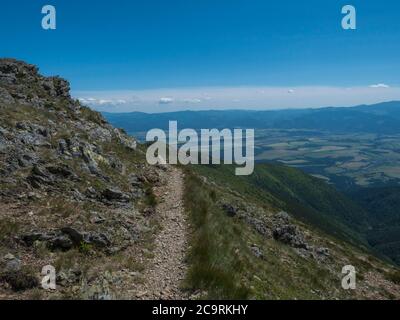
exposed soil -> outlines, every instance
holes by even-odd
[[[175,300],[186,299],[189,297],[181,289],[182,282],[185,276],[187,267],[185,263],[188,242],[187,241],[187,224],[183,204],[183,197],[184,187],[183,174],[178,168],[169,167],[166,171],[166,184],[154,188],[154,192],[159,200],[156,210],[161,228],[160,232],[155,236],[155,248],[153,252],[154,256],[149,263],[147,269],[143,275],[144,282],[139,285],[136,297],[138,299],[150,299]]]

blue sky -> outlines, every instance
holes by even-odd
[[[400,98],[400,58],[400,2],[393,0],[324,0],[283,0],[279,1],[253,0],[130,1],[126,0],[103,1],[93,0],[78,1],[56,0],[2,0],[0,15],[0,56],[13,57],[37,64],[43,73],[49,75],[60,74],[71,82],[74,95],[101,110],[116,111],[167,111],[183,109],[220,108],[278,108],[369,103]],[[53,4],[57,10],[57,31],[44,31],[41,27],[41,7],[46,4]],[[353,4],[357,10],[357,30],[342,30],[341,25],[341,7],[346,4]]]

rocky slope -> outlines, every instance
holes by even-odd
[[[122,285],[128,283],[133,287],[143,280],[142,272],[149,257],[154,232],[158,227],[156,209],[157,200],[152,191],[154,185],[162,185],[163,177],[169,174],[166,168],[147,167],[143,151],[133,138],[108,124],[101,115],[83,106],[69,95],[69,82],[57,77],[42,77],[35,66],[10,59],[0,59],[0,298],[91,298],[96,299],[135,298],[134,289],[127,298],[120,289]],[[56,267],[58,288],[53,293],[39,289],[40,274],[42,267],[49,264]]]

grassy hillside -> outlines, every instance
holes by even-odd
[[[336,202],[337,218],[331,219],[330,223],[318,226],[329,229],[331,234],[346,236],[359,245],[362,241],[357,235],[346,228],[344,223],[338,222],[340,218],[339,211],[347,202],[328,187],[322,190],[317,180],[308,180],[304,176],[294,188],[290,188],[290,182],[298,173],[289,171],[285,173],[286,169],[272,166],[264,166],[256,169],[255,178],[236,177],[230,168],[223,166],[196,166],[191,168],[186,168],[186,184],[185,203],[192,225],[191,248],[188,259],[190,267],[185,287],[197,291],[200,298],[310,299],[341,299],[394,298],[400,293],[400,288],[390,281],[398,276],[398,270],[372,256],[365,251],[322,231],[306,222],[309,218],[317,216],[317,208],[321,209]],[[357,290],[348,291],[341,289],[341,271],[343,266],[348,264],[355,266],[357,270]],[[306,245],[276,237],[276,231],[289,224],[294,229],[296,234]],[[291,218],[287,221],[279,210],[286,210],[304,221]],[[329,192],[333,192],[332,198],[316,198],[315,202],[311,201],[311,195],[326,196]],[[315,190],[306,197],[311,182],[315,183]],[[300,189],[304,185],[303,196],[299,196],[294,193]],[[289,199],[297,205],[286,204]],[[329,214],[320,212],[326,219]],[[280,191],[286,197],[278,197]]]
[[[354,200],[366,209],[370,217],[372,228],[367,233],[368,242],[377,250],[388,256],[397,263],[400,264],[400,213],[398,208],[400,207],[400,187],[383,187],[381,188],[375,188],[361,189],[350,194]]]
[[[261,202],[267,202],[274,206],[290,212],[297,219],[315,226],[328,233],[345,240],[358,244],[367,244],[361,235],[368,228],[367,216],[364,210],[332,187],[321,180],[308,175],[299,170],[280,165],[268,164],[257,164],[253,175],[246,177],[235,176],[231,166],[199,166],[195,169],[204,175],[212,177],[252,199]]]

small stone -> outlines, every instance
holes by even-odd
[[[316,249],[316,253],[320,255],[326,256],[328,257],[330,255],[329,250],[330,249],[323,247],[318,248]]]
[[[286,223],[289,223],[290,219],[290,215],[287,212],[283,211],[279,211],[281,212],[277,213],[275,217],[280,220]]]
[[[102,192],[102,196],[106,199],[111,201],[115,200],[120,201],[128,201],[130,197],[121,191],[115,188],[107,188]]]
[[[80,245],[84,238],[83,234],[71,227],[65,227],[60,230],[65,234],[69,236],[68,237],[72,240],[73,244],[77,246]]]
[[[21,268],[21,260],[15,257],[13,254],[9,253],[5,255],[3,259],[5,260],[5,271],[16,272],[20,270]]]
[[[140,293],[139,291],[136,295],[137,298],[140,298],[147,295],[147,292],[145,291],[141,291]]]
[[[100,224],[105,222],[105,219],[100,215],[96,213],[90,218],[91,223],[96,224]]]
[[[254,280],[261,282],[262,282],[261,278],[259,278],[259,277],[255,275],[253,276]]]
[[[50,247],[53,249],[60,249],[64,251],[66,251],[72,248],[73,247],[73,243],[69,237],[65,235],[61,235],[54,238],[49,241]]]
[[[222,207],[223,209],[229,217],[233,217],[236,216],[237,212],[237,209],[230,204],[223,204]]]
[[[263,258],[263,254],[260,248],[256,245],[252,245],[250,248],[253,254],[258,258]]]
[[[138,272],[130,272],[129,274],[134,277],[139,277],[140,275],[140,273]]]
[[[13,254],[9,253],[8,253],[4,256],[4,260],[11,260],[15,259],[15,256]]]

